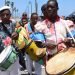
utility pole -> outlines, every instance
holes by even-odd
[[[37,0],[35,0],[35,8],[36,14],[38,11],[38,7]]]
[[[6,0],[5,1],[5,6],[6,4]]]
[[[10,1],[6,1],[6,5],[9,6],[10,6]]]
[[[18,17],[18,9],[16,9],[16,15],[17,13],[16,17]]]
[[[30,0],[29,3],[31,7],[31,15],[32,13],[32,4]]]
[[[13,17],[13,12],[14,6],[14,2],[11,2],[12,14]]]

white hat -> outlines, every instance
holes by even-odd
[[[4,6],[0,8],[0,12],[7,9],[9,10],[12,9],[8,6]]]

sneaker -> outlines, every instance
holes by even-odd
[[[22,67],[21,66],[20,70],[23,71],[26,69]]]

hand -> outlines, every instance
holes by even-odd
[[[17,40],[19,36],[20,35],[16,32],[13,32],[11,36],[13,40]]]
[[[64,42],[67,47],[72,47],[72,44],[74,47],[74,42],[72,38],[66,38],[65,37]]]
[[[48,48],[53,49],[58,45],[52,44],[50,43],[52,42],[45,42],[47,43],[43,43],[43,47],[44,46]]]
[[[50,43],[46,43],[46,46],[51,49],[53,49],[57,46],[55,45]]]
[[[69,43],[71,39],[72,38],[65,38],[64,41],[64,43]]]

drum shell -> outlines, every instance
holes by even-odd
[[[75,68],[72,69],[72,70],[65,74],[63,75],[75,75]]]
[[[8,69],[11,65],[15,63],[15,62],[18,57],[18,55],[15,49],[16,48],[11,47],[13,46],[8,46],[7,49],[8,49],[8,47],[10,48],[9,49],[6,56],[5,58],[4,56],[4,60],[0,63],[0,70],[3,70],[4,71]],[[5,48],[4,50],[6,50]],[[0,59],[1,59],[1,58],[0,57]]]
[[[38,46],[37,46],[36,42],[42,42],[40,44],[43,42],[45,42],[45,38],[43,33],[37,32],[31,34],[28,36],[32,39],[30,41],[30,38],[28,41],[28,45],[30,42],[32,40],[32,42],[26,50],[26,53],[29,54],[32,60],[37,61],[38,61],[39,59],[41,63],[42,61],[40,59],[46,54],[46,48],[43,48],[42,46],[42,48]]]
[[[46,54],[46,48],[38,48],[35,43],[34,41],[33,41],[30,46],[26,49],[26,53],[30,55],[31,59],[37,61],[41,58]],[[40,52],[38,56],[36,52],[38,51],[41,52],[41,50],[43,50],[41,54]],[[30,40],[29,39],[29,41],[30,41]]]
[[[16,41],[16,45],[19,49],[20,50],[26,46],[28,42],[28,38],[27,33],[25,29],[26,28],[21,27],[21,31],[19,32],[19,36],[17,40]],[[17,31],[18,31],[18,30],[17,29]]]

